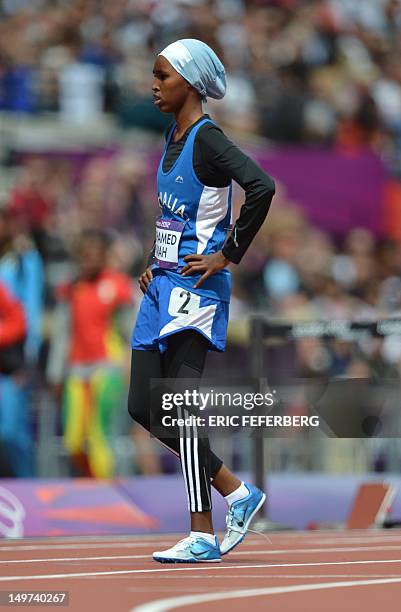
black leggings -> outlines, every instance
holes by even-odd
[[[167,389],[161,386],[151,393],[151,379],[174,379],[179,383],[184,379],[191,379],[195,381],[201,379],[209,343],[200,333],[189,329],[170,335],[166,352],[132,350],[131,377],[128,402],[128,410],[132,418],[149,431],[156,432],[152,425],[157,421],[157,439],[180,458],[183,474],[187,490],[189,511],[194,512],[208,511],[212,508],[210,489],[210,482],[216,475],[223,463],[210,449],[208,438],[197,434],[195,425],[176,428],[161,426],[161,416],[168,414],[180,417],[188,416],[188,412],[184,407],[168,413],[161,409],[161,393]],[[191,390],[190,381],[184,388]]]

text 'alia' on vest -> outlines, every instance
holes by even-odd
[[[172,202],[172,193],[168,196],[167,192],[160,192],[158,196],[158,200],[160,208],[166,207],[168,209],[173,213],[179,215],[184,219],[185,205],[183,204],[179,205],[178,200],[179,199],[175,197]]]

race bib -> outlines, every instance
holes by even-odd
[[[174,287],[171,292],[168,308],[169,314],[174,317],[193,314],[200,310],[200,296],[184,289],[180,287]]]
[[[158,218],[156,221],[156,232],[155,255],[155,259],[158,266],[162,268],[171,269],[177,268],[178,264],[178,249],[185,222],[178,221],[173,219]]]

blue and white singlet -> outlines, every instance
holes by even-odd
[[[214,123],[207,118],[195,125],[189,134],[179,157],[168,172],[163,172],[163,162],[175,125],[173,125],[168,135],[157,173],[157,190],[161,215],[157,222],[155,252],[156,262],[153,267],[153,275],[159,267],[167,274],[173,283],[186,288],[198,294],[229,302],[231,289],[231,275],[228,269],[223,269],[206,280],[199,289],[192,289],[201,275],[180,276],[179,271],[185,264],[183,257],[189,254],[200,254],[207,255],[222,250],[231,226],[232,214],[231,204],[232,186],[214,187],[203,185],[197,178],[193,164],[193,152],[196,135],[200,127],[208,122]]]

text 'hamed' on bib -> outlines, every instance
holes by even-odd
[[[166,219],[161,217],[156,220],[156,232],[155,255],[156,263],[160,268],[171,269],[177,268],[178,264],[178,250],[179,244],[184,227],[186,221],[180,221],[172,219]]]

